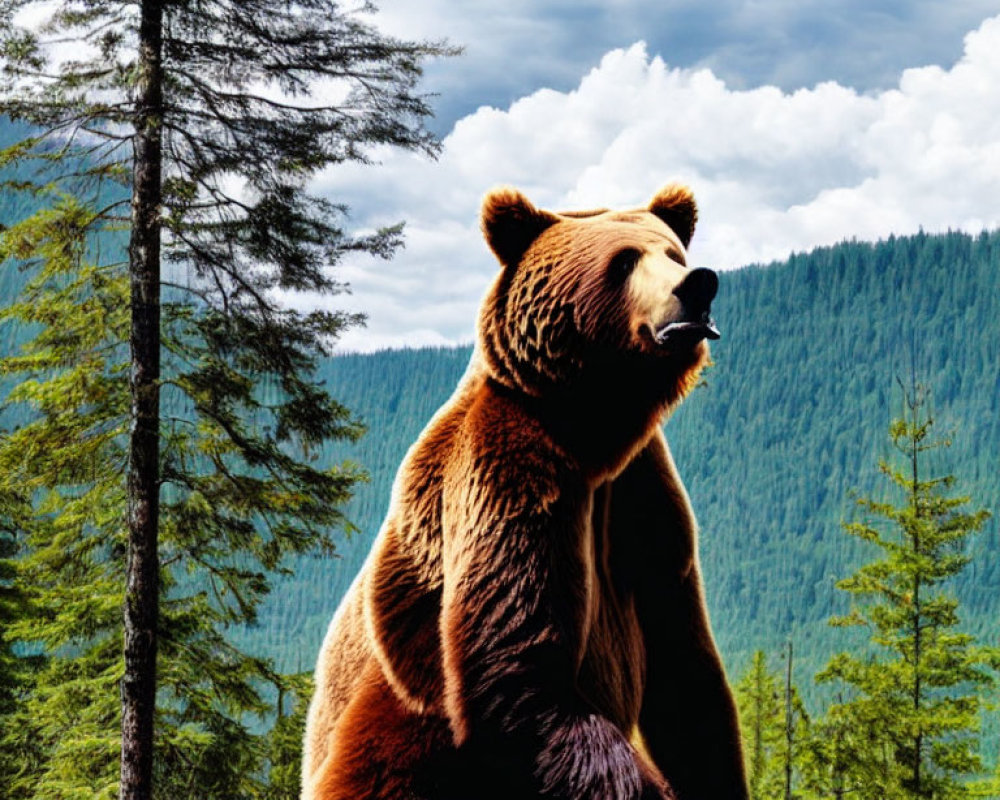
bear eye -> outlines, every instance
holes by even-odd
[[[609,264],[608,268],[608,272],[611,277],[617,280],[624,280],[633,270],[641,257],[642,253],[638,249],[632,248],[625,248],[614,255]]]
[[[680,264],[686,266],[686,259],[682,253],[673,247],[668,247],[664,250],[667,257]]]

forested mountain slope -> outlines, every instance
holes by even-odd
[[[841,531],[839,522],[855,514],[851,489],[883,497],[876,460],[889,454],[887,424],[901,409],[897,378],[909,381],[912,372],[931,387],[938,432],[954,432],[954,445],[932,456],[942,472],[954,472],[977,506],[1000,510],[1000,234],[946,234],[894,238],[875,244],[850,242],[773,264],[723,274],[714,312],[724,336],[712,345],[715,363],[706,380],[667,424],[667,434],[702,526],[701,552],[713,624],[730,671],[741,671],[755,648],[776,653],[787,638],[796,642],[797,678],[808,696],[811,676],[835,649],[863,644],[863,633],[830,629],[826,618],[847,608],[846,596],[833,585],[872,553]],[[323,455],[360,461],[372,476],[350,505],[349,515],[360,530],[334,560],[304,562],[274,596],[251,639],[288,669],[310,668],[329,617],[362,562],[384,515],[394,473],[406,450],[435,410],[449,395],[469,360],[469,348],[385,352],[337,357],[324,366],[324,376],[334,393],[370,427],[362,442]],[[994,519],[974,543],[975,559],[956,587],[967,629],[997,643],[1000,590],[997,525]]]
[[[909,380],[912,371],[932,388],[938,431],[954,433],[954,446],[934,454],[941,472],[954,472],[977,506],[1000,509],[1000,232],[973,237],[952,233],[894,238],[875,244],[849,242],[777,263],[724,273],[714,312],[724,337],[713,344],[714,368],[667,425],[667,434],[702,527],[701,553],[714,629],[731,672],[742,670],[754,648],[776,653],[788,638],[795,640],[798,682],[808,697],[811,676],[834,650],[863,644],[862,632],[831,630],[825,620],[846,608],[847,599],[833,584],[872,553],[840,531],[840,521],[855,514],[850,489],[881,496],[876,459],[888,453],[887,423],[900,409],[897,377]],[[244,644],[276,659],[283,670],[311,669],[328,620],[362,562],[385,513],[394,474],[407,448],[451,391],[468,363],[469,347],[339,356],[324,363],[321,372],[332,393],[367,424],[370,431],[355,445],[337,444],[320,454],[320,458],[356,460],[370,473],[370,484],[360,487],[347,512],[360,531],[341,545],[338,558],[304,560],[295,565],[295,576],[279,582],[256,628],[238,633]],[[1000,562],[996,519],[973,544],[975,558],[956,587],[967,629],[996,644],[1000,627]],[[8,267],[0,276],[0,303],[11,298],[25,278]],[[24,211],[9,197],[0,199],[0,219],[17,219]],[[7,327],[0,331],[0,347],[9,349],[25,334]]]

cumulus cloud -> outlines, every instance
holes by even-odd
[[[770,85],[744,91],[731,88],[708,69],[673,69],[658,57],[651,57],[642,43],[609,52],[571,91],[539,90],[501,110],[485,107],[458,121],[446,139],[440,161],[428,162],[407,154],[384,152],[380,168],[342,168],[324,177],[319,189],[352,206],[355,223],[368,227],[407,219],[407,247],[391,262],[350,262],[341,274],[354,289],[347,305],[369,313],[369,329],[349,335],[343,346],[352,349],[471,340],[477,303],[497,268],[478,231],[477,213],[482,192],[498,182],[517,185],[541,206],[558,209],[643,203],[665,182],[677,178],[692,185],[703,213],[691,250],[692,263],[727,269],[850,238],[870,239],[924,230],[975,230],[1000,225],[1000,208],[995,201],[1000,169],[1000,23],[997,16],[966,36],[963,57],[950,68],[931,66],[903,71],[894,89],[867,94],[830,82],[788,93]]]

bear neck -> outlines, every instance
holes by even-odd
[[[527,413],[539,421],[554,443],[575,461],[588,480],[596,486],[617,476],[648,443],[657,426],[661,425],[684,396],[697,383],[697,376],[707,358],[690,356],[679,360],[639,358],[630,360],[616,353],[611,364],[582,371],[564,384],[524,387],[511,382],[508,376],[491,375],[491,380],[501,392],[514,400]]]

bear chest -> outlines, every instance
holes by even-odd
[[[621,565],[616,560],[609,513],[610,484],[604,484],[595,491],[591,525],[592,571],[590,589],[590,624],[578,680],[583,695],[627,734],[637,722],[643,693],[645,656],[643,640],[633,598]]]

